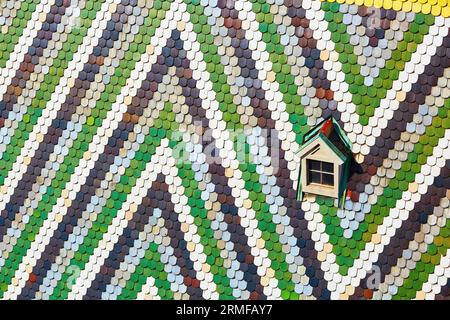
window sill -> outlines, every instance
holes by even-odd
[[[308,187],[319,188],[326,188],[324,189],[334,190],[335,188],[336,187],[322,184],[313,183],[310,183],[306,186]]]
[[[328,197],[337,198],[338,196],[338,191],[336,187],[329,186],[318,184],[309,184],[304,187],[302,191],[306,193],[309,193]]]

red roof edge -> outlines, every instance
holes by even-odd
[[[322,129],[321,127],[320,132],[329,137],[333,129],[333,123],[331,119],[329,119],[322,125]]]

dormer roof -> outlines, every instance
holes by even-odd
[[[341,128],[337,121],[331,116],[329,116],[322,121],[304,135],[303,143],[300,151],[302,155],[302,151],[309,146],[318,139],[320,139],[327,144],[334,153],[343,161],[345,161],[352,156],[352,145],[348,138],[346,137],[345,133]]]

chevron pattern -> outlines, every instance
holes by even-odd
[[[5,0],[0,7],[0,299],[448,299],[450,295],[450,20],[446,2],[441,10],[416,10],[311,0]],[[296,198],[300,142],[308,130],[331,114],[339,122],[352,142],[355,159],[343,208],[332,198],[306,196],[300,203]]]

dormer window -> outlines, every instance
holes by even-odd
[[[304,194],[311,194],[337,198],[341,200],[345,194],[349,174],[350,164],[352,157],[351,144],[345,134],[334,119],[330,117],[321,122],[304,136],[304,140],[299,153],[300,157],[300,165],[298,187],[298,199],[301,200]]]
[[[313,160],[311,159],[307,159],[308,180],[308,184],[316,184],[326,186],[334,186],[334,167],[333,163],[329,162]]]

